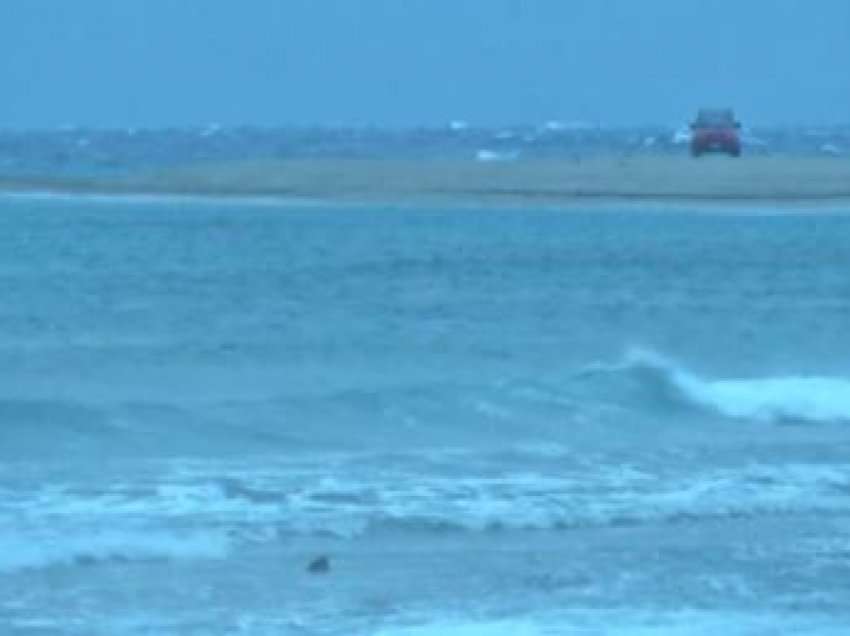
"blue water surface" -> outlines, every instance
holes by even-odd
[[[850,618],[846,559],[850,526],[850,338],[850,209],[603,205],[565,209],[350,205],[275,202],[8,197],[0,201],[0,614],[2,632],[16,635],[421,634],[838,633]],[[318,554],[331,557],[331,572],[315,576],[304,569]]]

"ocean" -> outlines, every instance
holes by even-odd
[[[6,196],[0,202],[0,627],[3,636],[392,636],[752,634],[845,634],[850,617],[850,209],[603,204],[565,209],[350,205],[284,202]]]

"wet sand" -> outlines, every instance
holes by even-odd
[[[540,203],[563,204],[591,200],[734,202],[782,203],[830,201],[850,201],[850,159],[802,157],[743,157],[738,160],[717,155],[703,158],[638,156],[627,158],[604,157],[581,160],[537,160],[494,162],[458,161],[330,160],[259,160],[219,163],[201,163],[113,178],[0,179],[0,189],[7,191],[39,191],[88,194],[180,195],[226,197],[265,197],[358,202],[401,202],[440,201],[463,203]]]

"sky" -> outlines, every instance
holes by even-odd
[[[241,0],[4,0],[0,31],[0,128],[48,128],[67,125],[103,127],[157,127],[199,125],[371,125],[397,127],[443,124],[454,119],[487,126],[577,120],[606,125],[681,124],[701,106],[731,106],[747,125],[850,123],[850,0]]]

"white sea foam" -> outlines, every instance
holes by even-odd
[[[187,204],[227,206],[276,207],[315,207],[324,205],[318,200],[288,196],[268,195],[243,195],[223,196],[196,194],[162,193],[135,193],[79,192],[44,189],[0,191],[0,199],[29,201],[48,203],[75,203],[117,205],[137,205],[172,206],[178,204]]]
[[[391,628],[377,632],[374,636],[493,636],[497,635],[524,636],[535,636],[552,633],[529,622],[519,621],[467,622],[456,622],[444,621],[425,625],[406,627]]]
[[[85,532],[81,530],[59,534],[22,534],[18,532],[0,531],[0,572],[13,572],[21,570],[54,566],[87,565],[114,560],[125,561],[207,559],[225,558],[228,551],[228,540],[220,533],[199,533],[177,534],[138,529]]]
[[[806,376],[792,375],[779,377],[724,379],[704,379],[661,355],[649,351],[635,350],[628,354],[623,364],[608,369],[635,370],[645,369],[658,374],[676,390],[682,399],[694,405],[709,409],[727,417],[768,422],[786,421],[833,422],[850,422],[850,378]]]
[[[682,388],[697,402],[713,408],[725,415],[732,417],[771,421],[793,419],[816,421],[850,421],[850,381],[841,379],[809,377],[786,377],[757,380],[734,380],[683,384]]]
[[[500,152],[487,149],[479,149],[476,154],[476,160],[480,162],[506,162],[513,161],[519,158],[520,153],[516,151]]]
[[[730,467],[683,467],[610,464],[597,466],[592,459],[550,472],[512,472],[489,476],[427,475],[408,470],[356,473],[350,470],[345,479],[334,479],[316,470],[312,475],[252,474],[210,477],[199,476],[143,491],[115,483],[105,492],[89,493],[53,488],[24,497],[6,498],[0,513],[28,520],[34,527],[49,527],[57,517],[77,527],[135,528],[139,523],[156,527],[231,528],[234,541],[264,541],[279,534],[331,534],[350,538],[376,529],[389,527],[420,531],[450,529],[477,532],[496,529],[515,530],[660,523],[685,519],[704,519],[820,513],[850,513],[850,464],[785,463],[780,465],[755,463]],[[105,536],[99,545],[107,552],[126,538]],[[72,555],[82,552],[77,544],[64,539],[61,544]],[[166,538],[153,546],[169,550],[174,540]],[[203,540],[198,545],[219,549],[220,545]],[[142,535],[130,534],[133,542]]]
[[[557,636],[565,634],[589,636],[666,636],[673,634],[692,636],[713,636],[719,633],[732,635],[759,634],[785,634],[799,636],[837,636],[846,633],[846,625],[838,618],[816,615],[756,612],[683,610],[678,612],[659,612],[623,609],[619,610],[580,610],[548,613],[527,617],[489,621],[457,620],[440,620],[420,625],[392,627],[375,632],[374,636]]]

